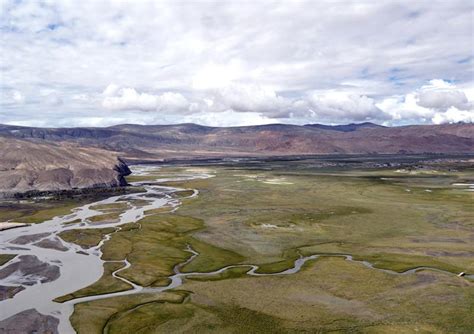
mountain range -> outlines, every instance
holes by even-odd
[[[107,127],[46,128],[0,125],[0,193],[35,190],[49,190],[83,188],[99,186],[118,186],[124,184],[123,175],[127,175],[128,170],[121,159],[126,162],[151,161],[240,156],[257,156],[351,154],[453,154],[474,153],[474,124],[468,123],[387,127],[371,123],[360,123],[334,126],[317,124],[297,125],[286,124],[228,127],[211,127],[194,124],[156,125],[142,125],[126,124]]]
[[[161,125],[139,125],[125,124],[102,128],[41,128],[0,125],[0,136],[38,142],[54,142],[75,143],[79,145],[97,147],[117,152],[124,158],[133,159],[160,159],[174,157],[217,155],[280,155],[303,154],[370,154],[437,153],[474,153],[474,124],[463,123],[436,125],[421,125],[394,127],[386,127],[370,123],[353,124],[332,126],[316,124],[300,125],[279,124],[233,127],[210,127],[193,124]]]

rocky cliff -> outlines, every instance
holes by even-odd
[[[48,142],[36,143],[31,141],[0,137],[0,196],[7,197],[31,191],[49,191],[68,190],[88,188],[95,188],[116,187],[126,185],[124,176],[130,174],[130,171],[125,163],[118,158],[116,153],[103,150],[98,148],[80,147],[71,143],[56,143]]]

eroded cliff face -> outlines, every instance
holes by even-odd
[[[0,196],[7,197],[31,191],[53,191],[89,188],[105,188],[123,186],[127,184],[123,177],[131,173],[126,164],[118,158],[116,153],[94,148],[77,146],[73,144],[59,143],[34,143],[29,141],[10,138],[0,138]]]

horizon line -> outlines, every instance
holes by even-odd
[[[445,125],[470,124],[474,124],[473,122],[465,122],[463,121],[438,124],[417,124],[391,125],[384,125],[377,123],[367,121],[356,123],[357,122],[335,124],[313,123],[298,124],[288,123],[281,123],[277,122],[273,123],[267,123],[248,125],[241,125],[219,126],[206,125],[192,122],[174,123],[159,123],[151,124],[129,123],[120,123],[112,125],[106,125],[102,126],[98,125],[94,126],[38,126],[20,125],[16,124],[0,123],[1,127],[37,128],[44,129],[51,129],[84,128],[110,128],[127,125],[134,126],[173,126],[194,125],[209,128],[233,128],[256,127],[280,125],[287,126],[295,126],[300,127],[313,126],[332,127],[334,128],[348,126],[361,126],[366,125],[385,128],[396,128],[416,126],[441,126]]]

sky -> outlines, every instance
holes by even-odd
[[[367,121],[385,125],[432,124],[474,121],[474,0],[328,1],[144,1],[71,0],[39,1],[0,0],[0,123],[30,126],[62,127],[85,126],[106,126],[124,123],[150,124],[193,123],[214,126],[230,126],[272,123],[304,124],[308,123],[341,124]]]

